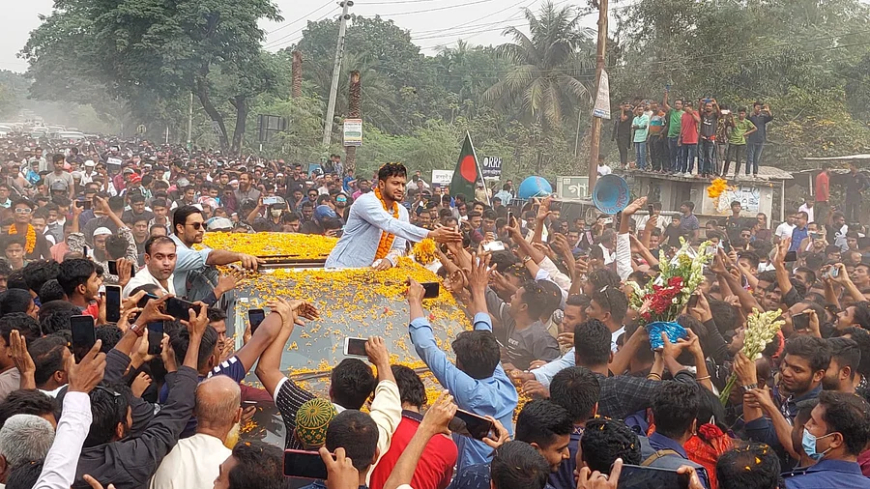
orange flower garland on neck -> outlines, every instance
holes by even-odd
[[[383,259],[387,256],[391,249],[396,235],[382,231],[375,257],[375,260]],[[384,209],[391,214],[394,219],[399,219],[399,211],[397,202],[393,202],[392,209],[389,209],[386,202],[381,193],[379,188],[375,188],[374,193],[383,206]]]
[[[28,224],[27,230],[25,234],[26,239],[25,248],[25,254],[31,254],[35,250],[36,242],[36,232],[33,226]],[[9,233],[10,235],[19,234],[15,224],[10,226]]]

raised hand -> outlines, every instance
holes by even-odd
[[[99,352],[102,345],[102,340],[97,340],[93,347],[87,352],[79,363],[75,364],[72,354],[68,358],[69,363],[67,367],[67,371],[69,375],[69,391],[88,393],[92,390],[103,380],[106,364],[106,354]]]

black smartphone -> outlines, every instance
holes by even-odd
[[[284,453],[284,476],[311,479],[327,480],[328,472],[325,464],[319,452],[312,451],[292,450],[287,449]]]
[[[108,266],[109,274],[114,275],[119,275],[117,265],[117,261],[111,260],[109,261],[108,262]],[[131,270],[130,274],[131,278],[136,276],[135,275],[135,267],[132,267]]]
[[[509,212],[508,214],[508,218],[507,222],[508,226],[511,226],[514,218],[513,212]]]
[[[689,299],[687,304],[687,308],[690,312],[693,308],[697,307],[697,305],[699,301],[699,296],[696,294],[692,294]]]
[[[654,206],[651,204],[647,206],[648,213],[651,217],[654,213]]]
[[[88,351],[93,347],[96,341],[95,332],[95,326],[94,317],[87,315],[78,315],[70,317],[70,327],[71,331],[73,348],[76,350]]]
[[[796,262],[797,260],[797,252],[795,251],[788,251],[785,256],[784,261],[785,262],[787,263],[792,262]]]
[[[90,210],[92,205],[90,200],[76,200],[75,203],[76,207],[82,208],[86,210]]]
[[[89,257],[89,250],[87,246],[85,244],[83,247],[83,257],[84,259],[88,259]]]
[[[195,314],[199,314],[201,306],[184,300],[173,297],[166,300],[165,305],[167,314],[177,319],[188,320],[189,318],[189,309],[193,309]]]
[[[116,285],[106,285],[105,299],[106,303],[106,321],[111,322],[118,322],[121,318],[121,287]]]
[[[424,299],[430,299],[437,298],[440,293],[440,282],[427,282],[421,284],[425,291],[424,295]]]
[[[805,330],[809,329],[809,314],[805,311],[794,315],[792,315],[792,322],[795,330]]]
[[[138,309],[139,308],[144,308],[150,300],[158,300],[158,297],[150,293],[146,293],[139,301],[137,304]]]
[[[164,331],[164,323],[161,321],[147,323],[148,339],[148,355],[160,355],[162,352],[162,343]]]
[[[451,431],[460,435],[476,439],[481,440],[487,437],[494,426],[493,422],[483,417],[461,410],[457,410],[453,418],[450,422],[448,426]]]
[[[367,340],[366,338],[360,338],[348,337],[345,339],[344,352],[344,356],[353,356],[367,358],[365,347]]]
[[[660,489],[664,488],[683,489],[688,489],[689,485],[689,476],[686,474],[678,474],[676,470],[664,469],[651,467],[631,465],[623,465],[618,484],[619,489]]]
[[[265,319],[265,313],[263,309],[248,309],[248,316],[251,328],[251,332],[252,334],[256,332],[256,330]]]

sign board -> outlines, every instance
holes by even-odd
[[[345,147],[352,146],[358,147],[362,146],[362,119],[345,119],[343,126],[343,144]]]
[[[453,170],[432,170],[432,182],[430,183],[436,184],[434,183],[440,184],[443,186],[447,186],[451,183],[454,172]]]
[[[557,179],[557,194],[563,199],[584,199],[589,197],[588,184],[588,176],[559,176]]]
[[[732,186],[727,188],[719,197],[716,203],[716,212],[723,215],[730,214],[730,204],[734,201],[740,202],[743,210],[749,214],[754,215],[761,211],[761,193],[759,188],[755,187],[736,187]]]
[[[275,134],[287,130],[288,126],[288,119],[280,116],[266,115],[260,114],[258,117],[258,142],[262,144],[271,140]]]
[[[502,168],[502,159],[499,157],[493,157],[489,156],[483,158],[481,167],[484,178],[492,178],[497,179],[501,176]]]
[[[609,120],[611,117],[609,90],[609,79],[605,70],[602,70],[593,110],[593,116]]]
[[[107,159],[107,165],[112,165],[120,167],[124,161],[120,158],[114,157],[110,157],[108,158]]]
[[[136,129],[138,134],[145,134],[147,131],[147,129],[145,125],[140,124]]]

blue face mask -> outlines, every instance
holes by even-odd
[[[828,449],[821,453],[817,453],[816,442],[820,439],[830,436],[835,433],[830,433],[821,437],[817,437],[809,432],[805,427],[802,436],[802,447],[806,455],[812,459],[818,461],[826,454]]]

